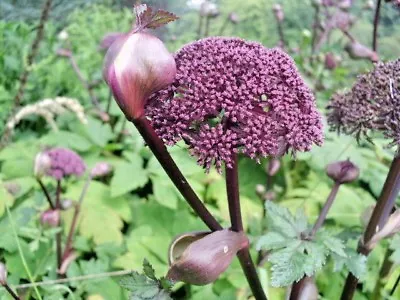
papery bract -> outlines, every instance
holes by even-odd
[[[228,230],[220,230],[212,233],[194,242],[188,246],[179,259],[172,264],[167,274],[167,278],[174,281],[181,281],[196,285],[205,285],[214,281],[227,269],[238,251],[248,246],[249,242],[247,238],[243,232],[235,232]]]
[[[107,83],[110,87],[117,102],[121,109],[129,120],[131,120],[141,117],[144,113],[144,106],[147,99],[150,95],[167,86],[174,81],[176,71],[176,67],[174,58],[168,51],[162,41],[150,34],[142,32],[131,32],[122,37],[119,37],[113,42],[106,55],[103,75]]]

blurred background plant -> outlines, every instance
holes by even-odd
[[[0,259],[7,267],[7,284],[25,299],[39,299],[32,287],[23,285],[31,281],[47,281],[57,279],[55,234],[61,232],[65,242],[73,219],[74,209],[61,209],[62,228],[42,225],[41,214],[48,209],[48,203],[34,175],[34,164],[37,153],[51,147],[65,147],[78,152],[90,170],[100,161],[111,165],[114,172],[91,182],[81,205],[72,246],[74,255],[61,281],[37,287],[43,299],[128,299],[128,294],[118,284],[118,277],[132,269],[141,269],[143,258],[148,258],[158,274],[166,274],[168,267],[167,248],[174,235],[187,231],[207,228],[193,215],[149,151],[132,125],[127,123],[102,80],[102,64],[105,51],[99,46],[107,33],[128,31],[133,21],[132,5],[138,1],[114,0],[92,0],[50,1],[48,19],[43,22],[43,33],[35,55],[30,58],[46,1],[2,0],[0,4],[0,131],[5,132],[7,121],[13,120],[14,114],[31,105],[37,105],[39,99],[76,98],[84,109],[85,122],[79,122],[74,112],[66,110],[52,118],[54,124],[36,114],[29,114],[14,125],[12,134],[0,151]],[[311,1],[230,0],[208,1],[208,12],[201,0],[153,0],[143,2],[158,8],[166,9],[180,16],[180,20],[156,31],[172,52],[185,44],[205,35],[236,36],[260,42],[267,47],[283,46],[294,59],[307,82],[315,93],[319,108],[323,112],[334,92],[349,91],[356,80],[356,75],[372,69],[371,57],[385,61],[399,58],[400,30],[400,10],[394,1],[381,1],[377,54],[372,54],[373,23],[377,1]],[[249,160],[240,160],[240,188],[244,221],[250,234],[253,249],[268,227],[260,221],[268,213],[262,204],[268,200],[293,212],[302,207],[311,224],[315,221],[331,189],[332,181],[325,173],[325,166],[335,161],[349,159],[360,168],[360,176],[356,181],[342,186],[323,226],[343,240],[349,248],[356,249],[358,240],[364,229],[371,209],[380,193],[395,150],[386,148],[388,141],[378,134],[372,134],[373,143],[330,132],[325,125],[325,144],[308,153],[298,154],[295,161],[286,155],[272,172],[267,158],[259,164]],[[400,274],[400,239],[398,234],[377,244],[367,261],[367,272],[362,278],[353,299],[399,299],[400,288],[396,288]],[[207,208],[225,225],[230,224],[223,177],[213,169],[207,175],[184,150],[184,143],[169,149],[196,192],[206,201]],[[238,262],[234,261],[227,271],[213,284],[201,287],[180,284],[173,287],[173,298],[245,299],[249,291]],[[321,299],[337,299],[347,276],[347,271],[332,272],[339,267],[329,260],[314,278]],[[271,287],[270,263],[262,250],[260,256],[259,273],[269,299],[284,299],[287,289]],[[68,177],[62,185],[62,202],[67,206],[78,202],[86,181]],[[21,88],[21,75],[25,72],[29,73],[18,105],[13,101]],[[57,188],[53,180],[43,177],[43,183],[51,192]],[[11,299],[5,290],[0,289],[0,299]],[[6,214],[8,207],[12,216]]]

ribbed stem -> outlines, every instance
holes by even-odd
[[[209,228],[213,231],[221,230],[222,226],[218,222],[211,214],[198,197],[193,190],[182,173],[181,172],[168,152],[162,140],[158,136],[147,119],[144,116],[132,121],[155,156],[171,180],[191,207]]]
[[[364,246],[370,241],[374,234],[382,228],[386,222],[394,206],[395,202],[400,190],[400,157],[395,157],[392,162],[380,196],[378,200],[368,224],[362,241],[360,241],[357,251],[362,254],[367,255],[370,253],[371,249],[369,249]],[[358,284],[358,280],[351,272],[348,276],[341,296],[341,300],[350,300],[352,299]]]
[[[374,19],[373,36],[373,42],[372,47],[373,51],[377,52],[377,34],[379,22],[380,16],[381,0],[378,0],[376,6]]]
[[[235,153],[232,157],[232,168],[226,167],[226,185],[229,208],[232,230],[238,232],[243,231],[243,226],[241,214],[239,191],[238,168],[238,161],[237,156]],[[248,246],[238,252],[237,255],[244,273],[251,289],[254,297],[258,300],[267,300],[260,281],[254,264],[250,255]]]

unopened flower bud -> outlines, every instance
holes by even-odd
[[[340,161],[332,163],[327,166],[326,171],[327,175],[337,183],[341,184],[344,183],[348,183],[354,181],[358,178],[359,174],[359,168],[351,162],[348,160],[344,161]]]
[[[210,1],[206,1],[202,3],[200,7],[200,15],[204,17],[213,18],[217,17],[220,13],[218,6],[214,3],[208,2]]]
[[[55,227],[59,226],[60,217],[60,213],[58,209],[48,209],[41,214],[40,218],[41,224],[47,226],[51,227]]]
[[[48,173],[51,168],[51,157],[45,152],[40,152],[36,155],[34,165],[34,176],[38,178],[40,178]]]
[[[319,295],[317,287],[315,281],[313,277],[304,277],[298,282],[292,285],[291,294],[289,298],[291,300],[293,295],[293,299],[302,300],[317,300],[319,297]]]
[[[352,0],[342,0],[338,3],[338,7],[344,10],[349,10],[347,9],[351,8],[352,4]]]
[[[68,39],[69,37],[68,32],[66,30],[62,30],[58,35],[58,39],[61,41],[64,41]]]
[[[204,237],[191,243],[184,251],[179,259],[173,262],[167,274],[167,278],[173,281],[181,281],[196,285],[205,285],[215,281],[228,267],[238,251],[248,246],[249,242],[246,236],[243,232],[235,232],[228,230],[222,230],[211,233]]]
[[[6,266],[2,263],[0,263],[0,285],[5,286],[7,283],[7,270]]]
[[[72,56],[72,54],[71,50],[66,49],[62,48],[56,50],[56,54],[59,56],[66,57],[68,58]]]
[[[337,66],[337,62],[335,57],[332,53],[328,52],[325,56],[324,64],[326,69],[329,70],[334,70]]]
[[[276,158],[272,158],[269,162],[267,170],[267,174],[270,176],[272,176],[276,175],[280,168],[280,160]]]
[[[152,94],[172,83],[175,78],[176,70],[175,60],[162,42],[156,37],[148,33],[140,32],[131,32],[113,42],[106,55],[103,73],[105,80],[110,87],[119,106],[129,120],[136,119],[144,115],[144,107],[147,100]]]
[[[257,184],[255,189],[256,193],[260,198],[264,198],[264,197],[266,190],[265,186],[261,184]]]
[[[234,24],[236,24],[240,22],[240,19],[238,15],[234,12],[233,12],[229,14],[229,18],[228,16],[230,22]]]
[[[275,17],[276,18],[278,22],[283,22],[284,18],[284,13],[282,8],[280,4],[274,4],[272,9],[274,13]]]
[[[370,10],[374,9],[375,5],[374,6],[374,1],[372,0],[368,0],[370,1],[367,1],[364,7],[365,9],[369,9]]]
[[[376,62],[380,59],[377,53],[366,46],[361,44],[357,41],[353,41],[345,46],[345,49],[351,58],[356,59],[368,59],[372,61],[372,62]]]
[[[106,176],[112,172],[112,167],[109,163],[105,162],[99,162],[93,167],[90,173],[91,177],[93,178],[97,178]]]
[[[265,193],[264,198],[267,201],[272,201],[276,199],[276,193],[273,191],[269,191]]]
[[[73,201],[70,199],[65,199],[61,201],[61,209],[63,210],[67,210],[73,206],[74,206],[74,201]]]

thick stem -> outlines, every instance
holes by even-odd
[[[267,298],[264,292],[260,281],[254,264],[251,258],[248,248],[245,248],[236,253],[244,273],[252,291],[253,295],[254,296],[256,300],[267,300]]]
[[[60,230],[56,235],[56,243],[57,263],[57,268],[58,270],[61,266],[62,262],[62,247],[61,243],[62,235],[62,230]],[[61,181],[59,180],[57,180],[56,199],[56,201],[55,208],[59,210],[61,209]],[[59,227],[61,227],[61,221],[59,221],[58,226]]]
[[[146,118],[143,116],[132,121],[153,153],[171,180],[191,207],[209,228],[213,231],[221,230],[222,226],[218,222],[207,209],[195,193],[181,172],[168,152],[162,140],[158,136]]]
[[[16,300],[20,300],[20,298],[11,288],[6,282],[3,286],[4,286],[4,287],[11,296],[12,298]]]
[[[237,165],[238,160],[236,153],[232,157],[232,168],[226,167],[226,183],[227,195],[229,206],[229,210],[232,228],[232,230],[238,232],[243,231],[243,227],[241,213],[239,194],[238,166]]]
[[[72,247],[72,240],[76,229],[78,218],[81,208],[82,203],[84,198],[85,197],[90,184],[92,177],[89,175],[82,190],[79,200],[75,207],[74,212],[74,213],[71,224],[66,243],[64,251],[62,257],[62,262],[67,258]]]
[[[379,22],[380,16],[381,0],[378,0],[376,6],[374,18],[373,36],[373,40],[372,47],[373,51],[377,52],[377,34]]]
[[[360,242],[357,251],[362,254],[367,255],[370,253],[371,249],[369,249],[364,246],[368,243],[375,233],[381,229],[386,222],[394,206],[395,202],[400,190],[400,157],[395,157],[392,162],[389,171],[381,193],[373,212],[368,224],[363,238]],[[351,272],[348,276],[341,296],[341,300],[350,300],[352,299],[358,284],[358,280]]]
[[[47,200],[51,209],[54,210],[55,208],[55,207],[52,201],[49,193],[47,189],[43,183],[40,178],[37,178],[37,180],[43,192],[44,193]]]
[[[340,186],[340,183],[335,182],[334,186],[333,186],[331,191],[316,221],[310,234],[310,237],[313,238],[318,230],[320,229],[323,224],[332,205],[335,199]]]
[[[238,168],[238,161],[237,156],[235,153],[232,157],[232,168],[226,167],[226,184],[230,215],[232,230],[238,232],[243,231],[243,226],[241,214],[239,191]],[[265,295],[261,284],[254,264],[251,258],[248,247],[238,252],[237,255],[243,270],[254,296],[258,300],[263,299],[267,299]]]

